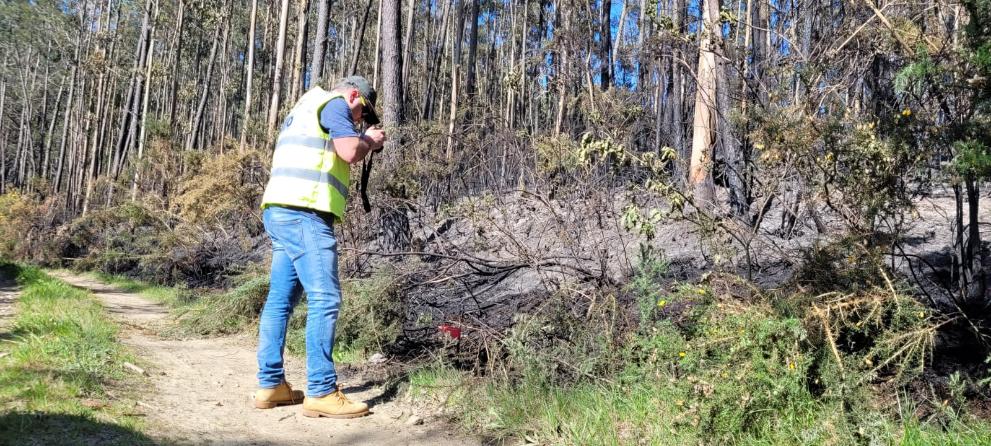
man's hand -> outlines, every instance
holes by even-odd
[[[364,138],[369,144],[371,149],[376,150],[382,148],[383,145],[387,138],[385,132],[380,128],[371,128],[366,130],[364,134]]]
[[[338,157],[350,164],[360,161],[369,153],[381,150],[386,139],[384,131],[380,128],[370,128],[361,135],[357,137],[352,137],[334,138],[334,149]]]

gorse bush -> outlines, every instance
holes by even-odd
[[[14,191],[0,195],[0,258],[40,260],[50,258],[45,252],[49,234],[55,198],[40,200],[29,195]]]
[[[220,224],[229,229],[247,225],[256,232],[261,231],[258,218],[251,218],[259,213],[260,198],[264,188],[268,173],[267,165],[270,161],[270,154],[256,151],[230,152],[217,156],[207,157],[195,165],[194,170],[188,173],[179,184],[180,193],[175,200],[174,205],[185,223],[192,225],[213,225]]]

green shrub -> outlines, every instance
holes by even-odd
[[[235,334],[242,331],[256,323],[267,296],[269,285],[269,275],[248,274],[238,278],[238,285],[225,292],[208,294],[202,297],[188,308],[179,309],[178,328],[180,333],[189,333],[204,335]]]
[[[404,301],[399,293],[394,273],[388,269],[378,271],[368,278],[362,279],[346,279],[342,281],[342,306],[336,328],[335,350],[348,350],[370,354],[381,351],[399,336],[403,315]]]
[[[636,301],[641,324],[646,325],[653,321],[659,309],[663,308],[667,302],[662,302],[663,289],[660,284],[669,267],[667,260],[662,255],[654,254],[649,250],[641,249],[641,259],[627,288],[633,295]]]
[[[133,273],[143,265],[158,263],[156,259],[167,259],[170,249],[177,241],[173,233],[171,240],[166,237],[169,228],[162,216],[142,204],[129,202],[118,206],[93,211],[74,220],[59,234],[55,241],[63,257],[75,260],[74,267],[83,270],[94,270],[112,274]],[[168,282],[173,278],[169,271],[158,271],[157,274],[145,274],[152,280]]]

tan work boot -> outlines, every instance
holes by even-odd
[[[254,407],[261,409],[270,409],[279,406],[297,404],[303,401],[304,397],[304,392],[300,390],[293,390],[288,382],[284,381],[274,388],[257,390],[254,396]]]
[[[350,418],[363,416],[369,413],[368,406],[366,403],[354,402],[351,401],[338,389],[333,392],[325,396],[318,398],[306,397],[303,403],[303,408],[302,415],[309,417]]]

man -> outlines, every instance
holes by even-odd
[[[337,377],[332,357],[335,326],[341,302],[336,239],[333,225],[342,221],[347,201],[351,164],[361,160],[371,151],[381,148],[386,138],[383,130],[372,128],[360,134],[356,125],[375,125],[379,122],[375,109],[376,92],[364,77],[352,76],[341,80],[330,92],[316,86],[302,96],[285,119],[274,150],[271,177],[263,197],[263,220],[266,231],[272,241],[272,260],[270,289],[260,320],[257,358],[259,386],[254,402],[255,407],[264,409],[303,402],[303,416],[312,417],[352,418],[368,414],[368,404],[349,401],[337,384]],[[302,391],[292,389],[285,379],[283,356],[288,320],[302,290],[306,291],[308,302],[306,328],[307,389],[304,397]]]

